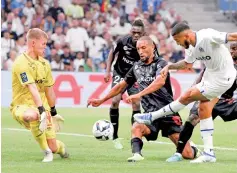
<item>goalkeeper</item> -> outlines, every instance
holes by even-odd
[[[26,36],[27,44],[27,51],[18,56],[13,65],[12,72],[12,92],[13,90],[12,102],[10,108],[13,118],[17,120],[21,125],[30,130],[35,139],[38,143],[44,154],[44,158],[41,162],[49,162],[53,161],[53,153],[59,154],[62,158],[66,158],[70,155],[66,151],[64,143],[56,139],[56,135],[55,131],[60,130],[60,123],[64,121],[64,120],[57,112],[55,108],[55,94],[53,88],[54,81],[52,75],[50,66],[47,60],[46,61],[43,57],[47,42],[48,37],[46,33],[40,29],[34,28],[29,30]]]

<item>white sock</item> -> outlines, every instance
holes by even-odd
[[[154,121],[154,120],[162,117],[168,115],[179,112],[182,108],[183,109],[186,105],[181,104],[179,101],[180,100],[175,100],[177,101],[174,101],[162,108],[157,111],[153,112],[151,112],[152,116],[152,121]]]
[[[202,138],[204,145],[204,152],[205,152],[211,155],[214,155],[213,146],[213,140],[214,124],[212,118],[213,117],[209,117],[209,118],[201,120],[200,121],[200,129]]]

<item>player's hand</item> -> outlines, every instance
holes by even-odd
[[[57,114],[54,116],[52,116],[52,118],[54,126],[56,132],[59,132],[62,128],[63,122],[64,124],[64,119],[61,115]]]
[[[43,132],[47,129],[47,115],[45,111],[45,108],[43,106],[39,106],[38,108],[40,116],[40,122],[39,129],[42,133]]]
[[[132,103],[134,101],[139,100],[141,96],[139,94],[136,94],[132,95],[126,98],[126,100],[128,103]]]
[[[106,72],[104,76],[104,80],[107,84],[109,82],[110,78],[110,73],[108,72]]]
[[[87,103],[87,107],[90,105],[94,107],[96,107],[100,106],[103,102],[103,100],[101,99],[89,99]]]
[[[169,71],[169,69],[168,65],[164,67],[160,72],[160,74],[162,78],[166,78],[167,75]]]
[[[44,132],[47,128],[47,115],[45,111],[41,113],[40,116],[40,123],[39,128],[41,132]]]

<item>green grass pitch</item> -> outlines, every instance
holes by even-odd
[[[165,160],[175,152],[175,146],[172,144],[166,144],[169,140],[161,137],[157,140],[165,143],[152,143],[144,142],[143,153],[145,160],[138,163],[129,163],[125,160],[131,156],[130,141],[130,118],[131,110],[120,108],[120,124],[119,135],[124,146],[124,149],[120,151],[114,149],[111,141],[100,142],[91,136],[92,127],[95,121],[101,119],[109,119],[108,113],[108,109],[104,108],[91,108],[87,109],[79,108],[70,108],[58,109],[59,113],[65,117],[65,123],[62,133],[57,135],[58,139],[62,140],[67,146],[71,156],[70,159],[62,160],[59,156],[55,155],[53,163],[41,163],[43,156],[38,146],[29,132],[25,131],[16,121],[12,119],[10,112],[7,108],[2,108],[1,118],[2,122],[2,173],[156,173],[205,173],[237,173],[237,128],[236,121],[225,123],[219,119],[215,120],[214,145],[221,148],[216,149],[217,163],[195,164],[190,164],[188,160],[176,163],[166,163]],[[202,144],[200,136],[199,127],[196,127],[192,140],[197,144]],[[185,110],[180,113],[184,121],[188,112]],[[14,130],[8,128],[14,128]],[[79,135],[84,134],[85,136]]]

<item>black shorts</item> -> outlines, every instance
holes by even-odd
[[[212,116],[213,120],[218,116],[220,116],[225,122],[228,121],[236,120],[237,118],[237,102],[234,102],[229,104],[229,102],[224,100],[219,100],[216,104],[214,108],[213,107]],[[193,115],[198,115],[198,108],[199,102],[195,102],[191,110],[190,111],[190,115],[195,114]]]
[[[124,79],[125,76],[123,76],[119,74],[114,70],[113,72],[112,83],[112,87],[113,87],[117,84]],[[123,92],[123,94],[126,90],[128,94],[129,95],[133,95],[139,93],[138,87],[136,83],[132,85],[129,85]]]
[[[165,117],[160,118],[154,121],[151,125],[147,125],[151,132],[150,134],[145,136],[145,137],[148,141],[153,140],[153,141],[157,139],[160,129],[163,137],[167,137],[175,133],[180,133],[182,129],[182,120],[178,113],[174,115],[169,115]]]

